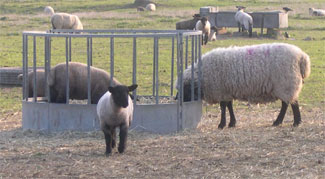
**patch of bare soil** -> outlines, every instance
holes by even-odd
[[[211,108],[204,116],[198,129],[185,131],[176,134],[162,135],[133,131],[129,131],[128,146],[124,154],[119,154],[116,149],[108,159],[104,154],[105,146],[102,131],[88,132],[65,132],[48,134],[40,132],[21,129],[21,112],[1,116],[0,121],[0,178],[47,178],[52,177],[59,178],[101,178],[105,177],[146,178],[273,178],[325,178],[325,172],[325,130],[325,116],[324,109],[318,108],[308,110],[302,108],[302,124],[297,128],[292,127],[293,117],[290,108],[281,127],[271,126],[278,113],[278,109],[262,106],[258,108],[242,108],[237,106],[235,110],[237,119],[237,127],[220,130],[216,128],[220,120],[220,111],[214,112]]]

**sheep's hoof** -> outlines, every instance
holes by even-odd
[[[218,127],[219,129],[223,129],[225,126],[225,124],[219,124]]]
[[[273,126],[278,126],[282,123],[281,122],[275,121],[273,124]]]
[[[293,126],[294,127],[298,127],[300,123],[301,122],[296,122],[298,123],[294,123]]]
[[[123,153],[125,149],[123,147],[119,147],[118,149],[119,153]]]
[[[105,152],[105,156],[108,157],[112,154],[108,152]]]
[[[229,123],[228,127],[230,128],[235,127],[235,124],[237,123]]]

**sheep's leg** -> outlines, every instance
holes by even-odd
[[[277,126],[281,124],[282,124],[284,117],[286,113],[287,107],[288,109],[288,104],[283,101],[282,102],[282,106],[279,114],[276,120],[275,122],[274,120],[273,126]]]
[[[204,45],[206,45],[208,41],[208,35],[209,37],[208,33],[205,33],[204,40]]]
[[[105,126],[103,130],[104,136],[105,136],[106,150],[105,155],[107,156],[111,155],[112,151],[112,133],[109,127],[107,126]]]
[[[249,24],[249,31],[248,29],[249,33],[249,37],[252,37],[252,24]]]
[[[221,120],[218,126],[219,129],[223,129],[225,127],[226,123],[226,108],[227,102],[223,101],[221,103],[220,101],[221,113]]]
[[[241,25],[238,21],[238,32],[241,32]]]
[[[235,114],[234,116],[232,101],[229,101],[227,105],[230,116],[230,121],[228,127],[235,127],[236,121]]]
[[[118,149],[119,153],[123,153],[126,147],[127,137],[128,127],[124,124],[123,123],[120,127],[120,141]]]
[[[116,144],[116,130],[114,127],[111,131],[112,135],[112,148],[115,148]]]
[[[291,105],[293,112],[294,118],[294,122],[293,126],[296,127],[301,123],[301,117],[299,108],[298,101],[295,101],[297,102],[291,104]]]

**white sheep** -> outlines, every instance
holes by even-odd
[[[203,46],[203,42],[205,46],[207,44],[211,29],[211,27],[210,23],[207,18],[208,17],[203,17],[198,21],[197,22],[195,28],[195,30],[198,30],[202,31],[202,44]]]
[[[146,5],[146,9],[149,11],[156,11],[156,5],[152,3],[150,3]]]
[[[243,32],[244,30],[244,28],[249,31],[249,37],[252,37],[253,20],[252,15],[251,17],[248,13],[244,12],[244,9],[242,8],[238,8],[238,10],[235,15],[235,19],[238,24],[239,32],[241,32],[241,27]]]
[[[70,29],[79,30],[83,30],[83,26],[78,16],[69,14],[67,13],[54,13],[54,11],[52,7],[48,6],[46,6],[44,10],[45,13],[51,15],[51,21],[53,29]]]
[[[309,8],[309,14],[312,16],[325,16],[325,10],[321,9],[319,9]]]
[[[106,156],[109,156],[116,144],[116,127],[120,128],[119,137],[120,135],[120,141],[118,149],[119,153],[123,153],[126,147],[128,129],[131,124],[133,117],[133,104],[132,100],[129,95],[129,93],[137,88],[137,84],[129,86],[119,85],[113,87],[109,87],[107,92],[101,97],[97,105],[97,113],[100,121],[100,125],[105,137],[106,147],[106,153],[105,151]]]
[[[225,109],[227,105],[230,115],[230,120],[229,127],[234,127],[236,122],[232,107],[232,101],[236,99],[253,103],[264,103],[273,102],[279,99],[282,101],[282,107],[279,115],[273,125],[277,126],[282,123],[284,117],[289,103],[291,104],[294,116],[294,126],[298,126],[301,121],[300,113],[298,103],[298,97],[303,85],[303,80],[309,76],[310,72],[310,60],[308,55],[299,48],[293,45],[282,43],[272,43],[270,44],[265,44],[239,47],[217,48],[207,53],[202,56],[201,96],[206,102],[213,104],[220,103],[222,115],[221,116],[221,121],[218,127],[223,128],[226,124]],[[184,101],[191,101],[191,66],[184,71],[183,77]],[[194,84],[195,88],[194,92],[196,100],[198,97],[198,65],[194,64]]]

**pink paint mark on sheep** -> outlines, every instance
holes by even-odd
[[[248,56],[249,55],[253,55],[254,51],[253,49],[247,49]]]
[[[265,57],[269,57],[270,55],[270,50],[268,49],[265,51],[264,52]]]

